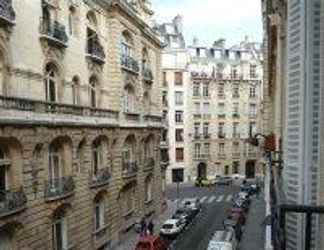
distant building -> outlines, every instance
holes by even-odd
[[[164,87],[163,98],[165,115],[168,119],[168,131],[164,133],[165,144],[169,149],[170,163],[167,173],[167,181],[172,183],[172,177],[180,175],[184,182],[193,181],[197,176],[213,178],[216,174],[225,175],[239,174],[252,178],[263,173],[258,166],[259,152],[245,143],[245,139],[258,132],[261,125],[262,83],[263,75],[261,49],[260,44],[251,42],[247,39],[238,45],[231,48],[226,48],[224,39],[217,40],[211,47],[201,46],[196,37],[191,46],[186,46],[182,32],[183,23],[181,16],[176,16],[171,23],[161,24],[157,29],[167,45],[163,52],[162,69],[163,67]]]

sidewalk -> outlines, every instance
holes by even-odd
[[[137,242],[138,242],[139,238],[139,234],[134,231],[136,230],[132,229],[127,233],[127,234],[125,238],[120,241],[123,241],[119,243],[114,249],[115,250],[134,250]],[[171,217],[171,215],[175,212],[176,208],[176,205],[171,203],[172,202],[167,202],[167,207],[163,214],[161,214],[158,216],[153,217],[154,229],[155,234],[159,234],[157,233],[159,232],[161,227],[166,220]]]
[[[263,224],[265,217],[265,204],[263,195],[260,194],[260,198],[253,197],[252,202],[248,215],[246,224],[244,229],[243,234],[242,240],[240,244],[240,250],[260,250],[264,249],[265,226]]]

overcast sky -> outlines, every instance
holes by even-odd
[[[261,0],[151,0],[155,13],[155,17],[159,23],[162,22],[170,22],[175,15],[179,14],[183,16],[184,20],[184,32],[187,43],[191,44],[194,36],[197,36],[201,43],[211,45],[213,41],[214,41],[221,37],[226,38],[227,42],[227,45],[232,45],[244,39],[245,35],[249,35],[250,39],[258,42],[262,42]]]

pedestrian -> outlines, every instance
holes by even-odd
[[[153,220],[151,220],[148,225],[147,228],[150,235],[153,235],[154,233],[154,225],[152,221]]]
[[[145,236],[146,234],[146,230],[147,228],[145,219],[144,216],[141,220],[140,224],[141,226],[140,232],[141,236]]]

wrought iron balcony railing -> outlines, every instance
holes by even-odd
[[[226,114],[224,113],[222,114],[218,114],[218,118],[226,118]]]
[[[62,47],[67,47],[68,39],[65,26],[57,21],[52,22],[54,23],[49,23],[48,21],[41,18],[40,23],[40,33],[42,34],[42,38],[46,39],[50,43],[55,46]]]
[[[208,154],[200,154],[198,155],[194,155],[194,160],[199,161],[205,161],[209,159],[210,157],[210,155]]]
[[[124,178],[128,178],[133,177],[137,175],[138,169],[137,162],[135,161],[127,161],[129,162],[124,162],[123,164],[122,177]]]
[[[160,143],[160,148],[167,149],[168,149],[169,145],[169,142],[166,140],[162,141]]]
[[[89,183],[90,187],[98,187],[109,184],[110,179],[111,177],[110,170],[107,166],[106,168],[102,168],[98,170],[97,171],[96,173],[92,172],[90,172],[90,176],[88,177],[90,178]]]
[[[144,81],[148,83],[152,83],[154,78],[153,79],[153,74],[152,70],[148,67],[143,67],[142,72]]]
[[[154,168],[155,162],[153,157],[150,157],[144,160],[144,167],[146,170],[150,170]]]
[[[105,61],[106,56],[104,50],[103,46],[98,42],[100,41],[97,41],[93,42],[88,42],[87,49],[86,54],[87,52],[87,57],[91,58],[94,61],[100,64],[103,64]]]
[[[133,58],[130,56],[123,55],[121,58],[121,64],[122,68],[123,68],[134,73],[138,74],[140,69],[139,66],[138,62]]]
[[[195,140],[199,140],[201,138],[201,134],[194,133],[194,136],[193,137]]]
[[[74,181],[72,176],[65,176],[67,177],[63,177],[49,180],[45,182],[45,198],[47,201],[51,201],[65,198],[72,195],[74,192],[75,186]]]
[[[240,152],[233,152],[232,155],[232,157],[238,159],[236,158],[240,158],[240,154],[241,156]]]
[[[3,217],[11,215],[19,212],[25,209],[26,208],[27,198],[25,194],[22,189],[18,191],[2,190],[0,190],[0,218]]]
[[[226,154],[224,153],[218,153],[218,158],[221,159],[226,159]]]
[[[79,116],[88,116],[108,118],[118,119],[119,115],[119,112],[106,109],[95,108],[84,106],[68,104],[57,103],[42,101],[23,98],[2,96],[0,94],[0,109],[11,109],[23,111],[30,111],[38,113],[59,114],[65,114]]]
[[[240,118],[240,114],[238,113],[233,113],[232,116],[234,118]]]
[[[234,138],[240,138],[240,134],[238,133],[233,133],[232,136]]]
[[[226,138],[226,134],[224,133],[219,132],[218,134],[218,138],[221,139],[225,139]]]
[[[0,22],[6,25],[12,25],[15,23],[16,15],[12,4],[12,0],[0,0]]]
[[[210,139],[211,138],[211,134],[207,133],[204,133],[203,135],[204,139]]]

